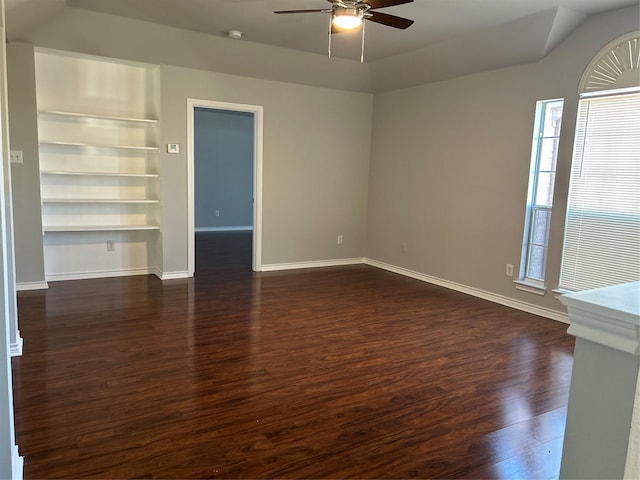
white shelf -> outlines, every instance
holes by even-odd
[[[89,119],[113,122],[132,123],[154,125],[159,123],[157,119],[149,118],[127,117],[103,115],[84,113],[61,111],[45,110],[39,112],[39,115],[46,116],[52,116],[73,119]]]
[[[131,173],[109,172],[95,172],[63,171],[50,171],[44,170],[40,172],[42,175],[61,176],[76,176],[99,177],[120,177],[129,178],[159,178],[159,174],[151,173]]]
[[[155,230],[159,230],[160,227],[156,225],[66,225],[60,226],[46,225],[42,227],[45,233],[60,232],[89,232],[96,231],[94,232],[105,231],[136,231]]]
[[[153,151],[158,151],[158,146],[148,146],[126,145],[118,145],[96,144],[83,143],[77,142],[55,141],[40,141],[40,145],[60,146],[71,147],[83,147],[102,148],[128,150]]]
[[[160,200],[152,199],[120,199],[116,198],[104,199],[82,198],[43,198],[42,203],[64,203],[87,204],[158,204]]]

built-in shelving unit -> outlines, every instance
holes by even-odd
[[[50,280],[87,276],[93,278],[101,273],[113,275],[151,271],[155,268],[160,225],[160,176],[158,156],[158,90],[157,67],[116,61],[99,57],[77,56],[39,49],[36,54],[36,72],[41,195],[46,277]]]

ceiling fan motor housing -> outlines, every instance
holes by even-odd
[[[333,16],[345,16],[362,17],[365,10],[354,7],[338,7],[333,10]]]
[[[340,17],[352,17],[361,20],[363,19],[366,9],[355,7],[335,7],[332,12],[333,18]]]

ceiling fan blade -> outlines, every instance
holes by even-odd
[[[412,25],[414,21],[409,19],[374,11],[369,11],[368,14],[367,19],[376,23],[400,29],[406,29]]]
[[[377,9],[396,6],[413,2],[415,0],[363,0],[363,3],[366,3],[371,6],[372,9]]]
[[[304,13],[325,13],[329,11],[325,9],[306,9],[304,10],[286,10],[274,11],[275,14],[285,14]]]

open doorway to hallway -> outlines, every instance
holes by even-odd
[[[195,233],[195,274],[230,268],[251,270],[252,264],[254,173],[254,113],[197,107],[194,111],[194,159]]]
[[[188,104],[189,158],[189,275],[230,268],[261,270],[261,216],[262,166],[262,107],[189,99]]]

